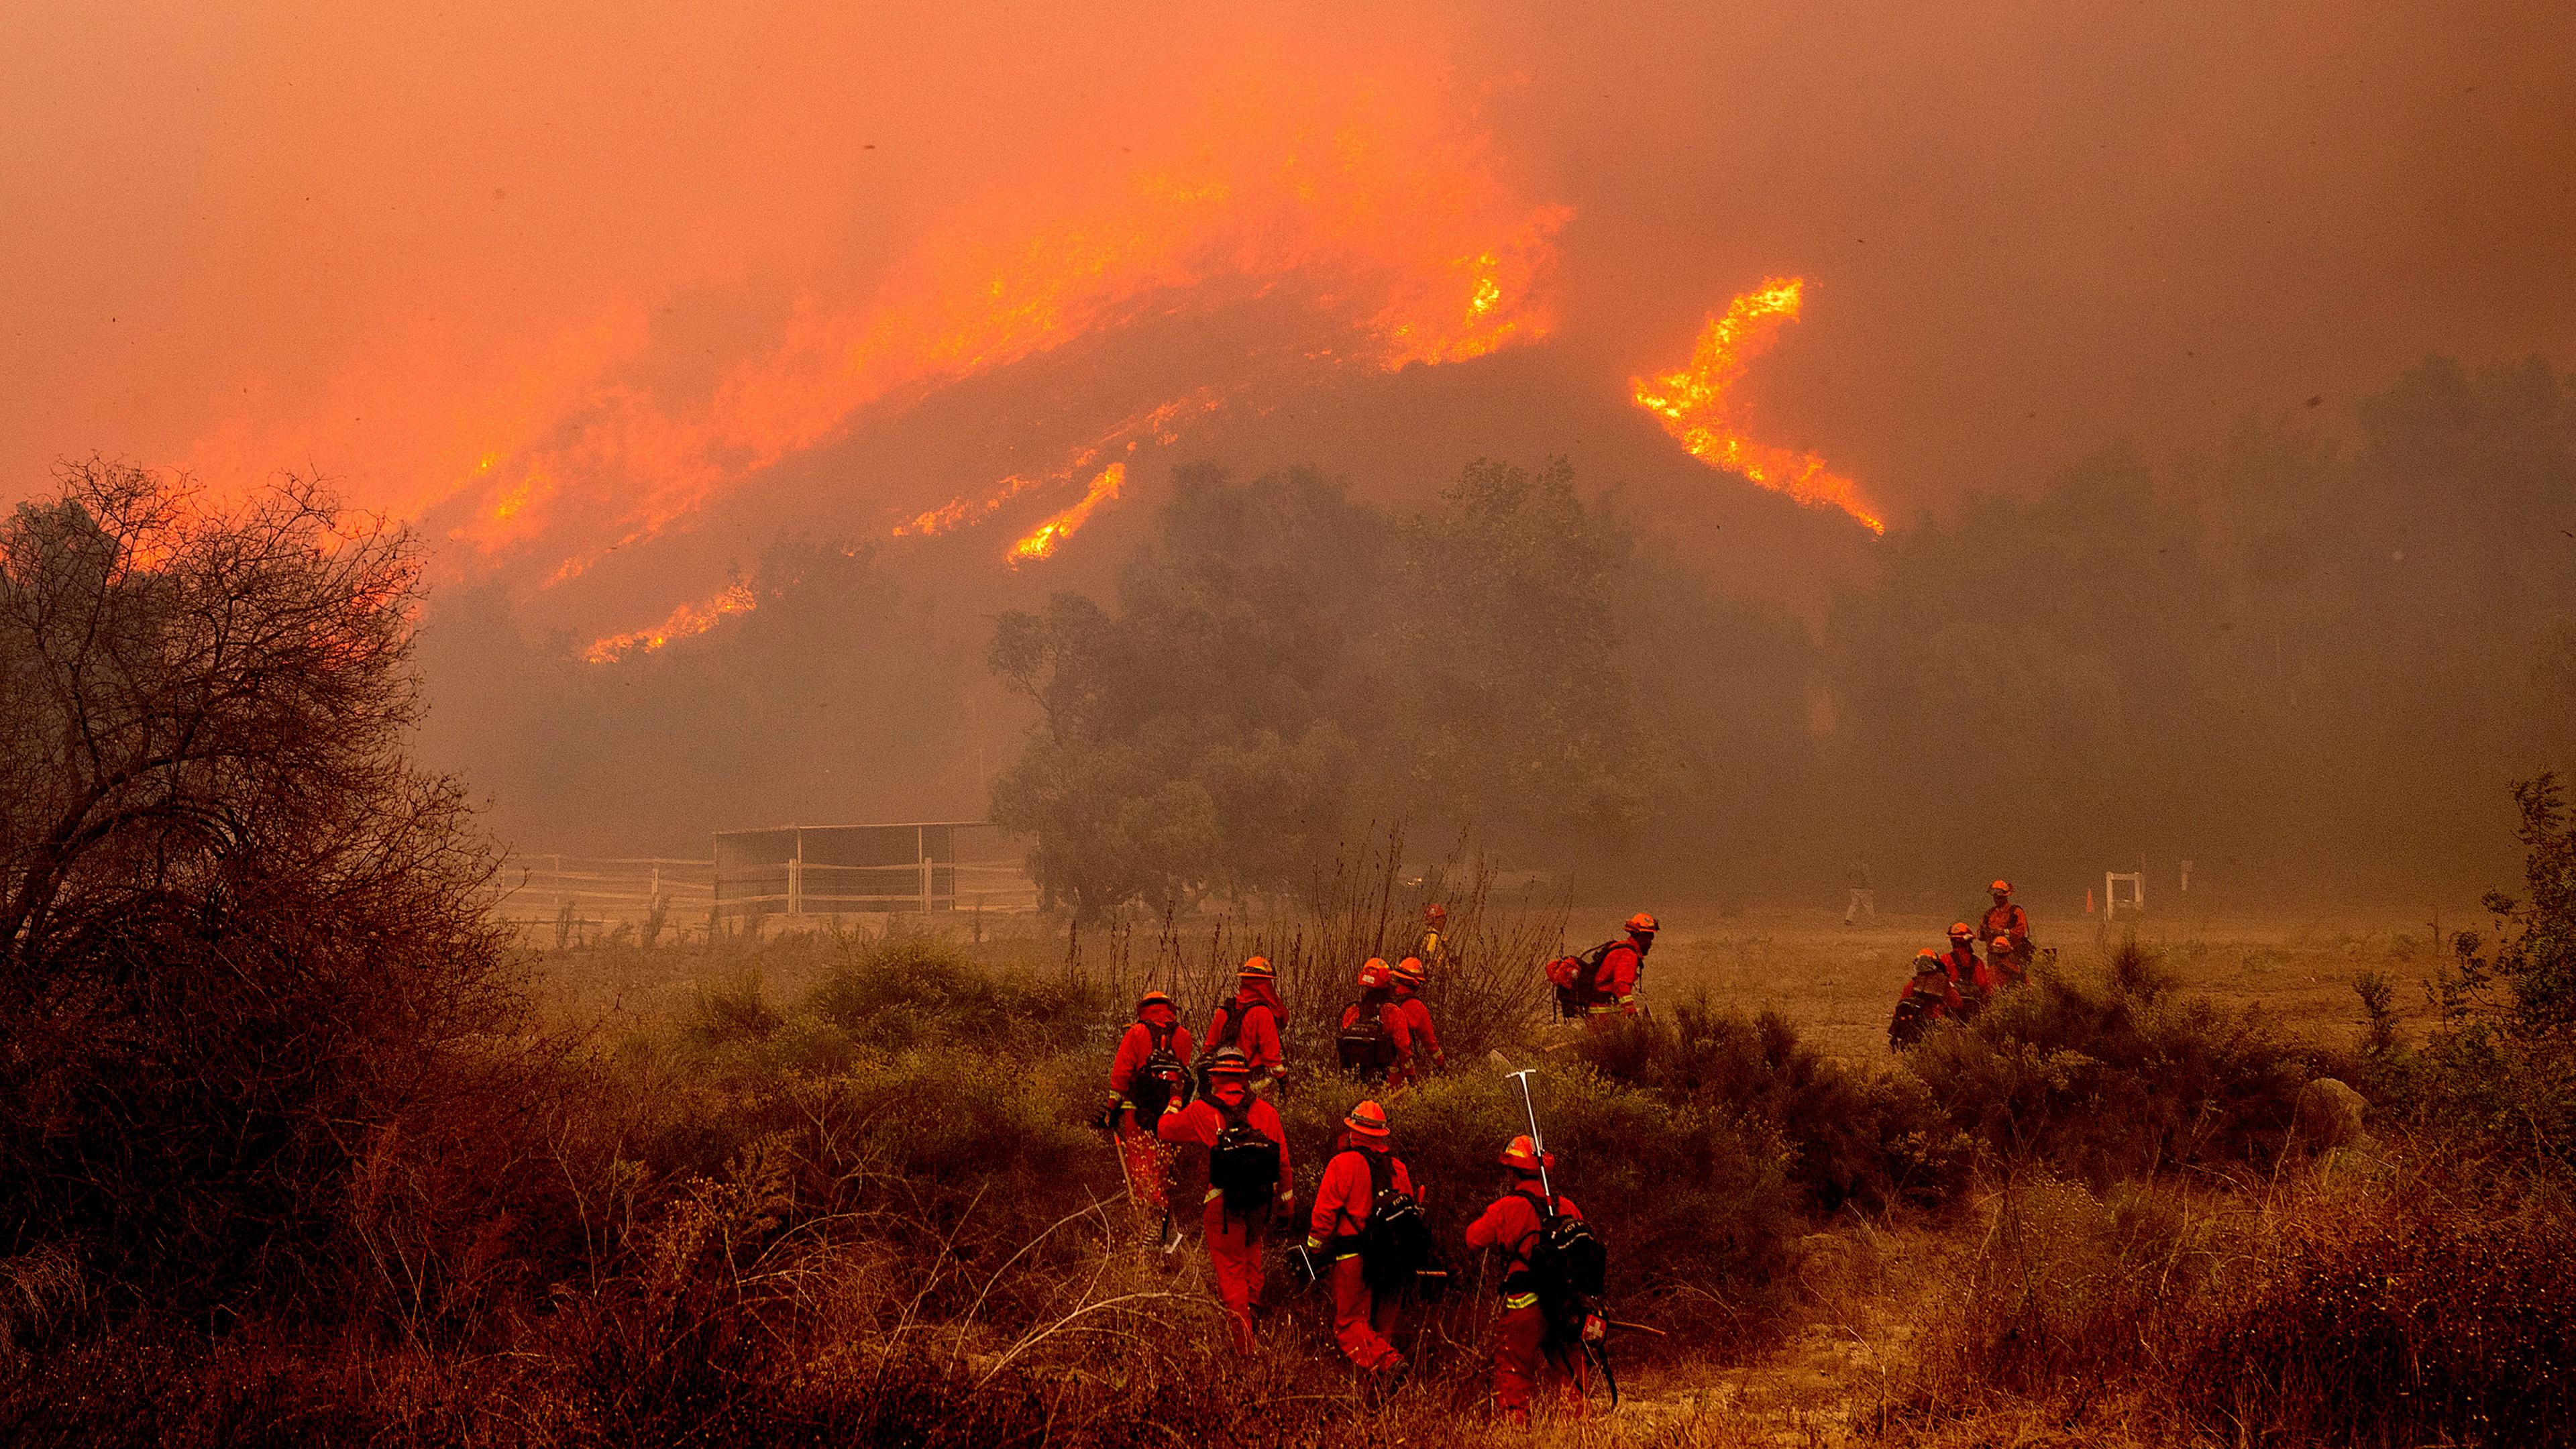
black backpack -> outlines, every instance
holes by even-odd
[[[1149,1130],[1167,1106],[1175,1102],[1185,1105],[1191,1098],[1191,1084],[1188,1072],[1169,1044],[1178,1026],[1158,1027],[1145,1023],[1153,1047],[1147,1058],[1130,1079],[1127,1096],[1133,1104],[1139,1124]]]
[[[1358,1238],[1363,1280],[1374,1293],[1396,1292],[1414,1286],[1418,1275],[1432,1265],[1435,1244],[1427,1221],[1415,1196],[1393,1187],[1393,1160],[1389,1153],[1362,1151],[1373,1187],[1372,1207]]]
[[[1606,1249],[1584,1219],[1555,1211],[1554,1199],[1543,1200],[1537,1193],[1520,1192],[1538,1213],[1539,1225],[1525,1256],[1525,1270],[1553,1339],[1570,1342],[1580,1336],[1585,1317],[1598,1310],[1606,1283]]]
[[[1277,1141],[1248,1122],[1254,1099],[1247,1095],[1240,1108],[1217,1107],[1223,1124],[1210,1151],[1208,1166],[1209,1184],[1222,1194],[1227,1214],[1247,1218],[1266,1209],[1275,1198],[1280,1176],[1280,1150]]]
[[[1609,994],[1601,982],[1610,950],[1626,943],[1626,938],[1618,938],[1593,947],[1574,957],[1570,983],[1557,985],[1555,989],[1556,1006],[1560,1016],[1569,1018],[1586,1015],[1588,1008],[1605,1000]]]
[[[1896,1007],[1889,1029],[1889,1041],[1892,1049],[1903,1050],[1917,1044],[1937,1019],[1936,999],[1908,993]]]
[[[1335,1042],[1340,1067],[1347,1072],[1385,1072],[1398,1062],[1394,1038],[1384,1019],[1385,1003],[1371,1000],[1377,993],[1373,991],[1356,1003],[1358,1010],[1348,1025],[1342,1028]]]

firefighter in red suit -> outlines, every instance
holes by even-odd
[[[1156,1138],[1153,1121],[1137,1122],[1136,1104],[1130,1094],[1139,1070],[1145,1067],[1159,1039],[1186,1070],[1194,1046],[1187,1028],[1178,1024],[1177,1008],[1170,997],[1161,991],[1149,991],[1138,1001],[1137,1020],[1125,1028],[1114,1057],[1109,1078],[1114,1126],[1131,1196],[1142,1206],[1158,1211],[1167,1205],[1166,1183],[1168,1155]]]
[[[1419,994],[1428,977],[1424,964],[1418,957],[1408,956],[1393,966],[1390,976],[1396,1007],[1407,1029],[1414,1050],[1427,1050],[1433,1072],[1446,1074],[1446,1061],[1428,1006]],[[1418,1065],[1409,1060],[1407,1065],[1414,1068],[1413,1079],[1420,1080]]]
[[[1254,1090],[1263,1090],[1286,1076],[1278,1025],[1285,1012],[1276,989],[1275,970],[1263,956],[1249,957],[1238,974],[1238,991],[1232,999],[1217,1005],[1202,1044],[1210,1050],[1229,1045],[1239,1048],[1245,1056]]]
[[[1241,1050],[1229,1045],[1215,1050],[1208,1065],[1209,1093],[1185,1107],[1167,1106],[1155,1129],[1162,1143],[1213,1149],[1231,1117],[1243,1122],[1278,1145],[1278,1179],[1274,1198],[1248,1213],[1231,1210],[1220,1188],[1210,1185],[1203,1200],[1203,1226],[1213,1274],[1238,1354],[1251,1354],[1255,1346],[1252,1315],[1265,1287],[1262,1248],[1274,1212],[1283,1219],[1293,1210],[1293,1175],[1283,1123],[1274,1107],[1249,1092],[1250,1065]]]
[[[1989,885],[1993,903],[1981,919],[1977,938],[1986,944],[2000,984],[2014,986],[2023,984],[2031,955],[2029,918],[2024,908],[2012,901],[2013,887],[2007,879],[1997,879]]]
[[[1944,968],[1970,1012],[1982,1006],[1990,999],[1998,983],[1991,964],[1977,955],[1974,944],[1974,933],[1965,921],[1955,922],[1949,929],[1950,950],[1941,957]]]
[[[1464,1232],[1470,1250],[1496,1249],[1504,1256],[1501,1284],[1503,1311],[1496,1325],[1492,1377],[1497,1412],[1506,1423],[1525,1428],[1530,1422],[1532,1397],[1543,1375],[1560,1381],[1563,1407],[1570,1418],[1584,1414],[1587,1367],[1578,1347],[1563,1363],[1552,1363],[1545,1350],[1546,1318],[1529,1272],[1530,1258],[1545,1219],[1541,1167],[1554,1168],[1553,1153],[1541,1157],[1528,1135],[1515,1136],[1498,1160],[1507,1173],[1504,1191]],[[1557,1213],[1580,1219],[1581,1213],[1571,1199],[1557,1194],[1553,1206]]]
[[[1338,1020],[1337,1030],[1347,1032],[1367,1013],[1374,1013],[1382,1024],[1393,1052],[1392,1064],[1385,1070],[1384,1083],[1391,1093],[1402,1090],[1410,1080],[1415,1045],[1410,1022],[1397,1003],[1392,969],[1381,958],[1371,957],[1362,967],[1355,980],[1363,992],[1362,998],[1346,1007]]]
[[[1370,1159],[1374,1156],[1386,1163],[1392,1191],[1414,1192],[1407,1168],[1391,1154],[1390,1131],[1383,1108],[1374,1100],[1364,1100],[1352,1109],[1322,1177],[1310,1217],[1306,1250],[1320,1262],[1333,1302],[1336,1343],[1355,1366],[1371,1374],[1390,1375],[1405,1363],[1390,1339],[1400,1302],[1397,1297],[1378,1298],[1365,1283],[1358,1239],[1376,1203]]]
[[[1586,1010],[1590,1030],[1609,1030],[1639,1014],[1635,996],[1645,954],[1651,949],[1659,925],[1652,914],[1639,911],[1625,922],[1626,938],[1611,945],[1603,957]]]

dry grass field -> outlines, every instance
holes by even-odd
[[[2097,917],[2034,912],[2034,939],[2072,968],[2098,967],[2112,946],[2131,936],[2155,950],[2183,988],[2233,1008],[2255,1006],[2293,1032],[2341,1044],[2360,1020],[2352,982],[2364,970],[2392,979],[2401,1020],[2417,1025],[2430,1017],[2424,987],[2438,963],[2435,910],[2364,906],[2349,910],[2271,914],[2180,908],[2120,917],[2107,933]],[[1815,1044],[1846,1060],[1884,1058],[1887,1016],[1916,950],[1939,946],[1954,915],[1889,912],[1876,925],[1842,926],[1839,911],[1758,907],[1727,914],[1714,905],[1658,905],[1665,929],[1648,963],[1646,997],[1665,1008],[1704,990],[1720,1006],[1780,1010]],[[662,1029],[690,1011],[701,988],[737,984],[754,975],[771,997],[793,997],[854,944],[919,927],[908,918],[854,918],[813,931],[658,950],[607,947],[543,953],[537,970],[538,995],[555,1021],[613,1031]],[[1036,917],[986,916],[972,944],[958,925],[930,927],[984,964],[1046,972],[1062,968],[1067,950],[1062,925]],[[1580,907],[1569,914],[1565,937],[1569,950],[1613,935],[1625,911]],[[2472,902],[2441,906],[2437,922],[2443,933],[2487,924]]]

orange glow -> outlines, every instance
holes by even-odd
[[[1125,469],[1123,463],[1112,463],[1093,479],[1084,497],[1071,507],[1051,518],[1013,545],[1008,556],[1014,567],[1021,563],[1050,557],[1062,541],[1078,530],[1101,504],[1115,498],[1124,482]]]
[[[758,599],[747,586],[737,581],[703,602],[682,604],[656,627],[603,637],[584,649],[582,659],[593,664],[609,664],[636,654],[659,650],[672,641],[704,634],[726,617],[755,610]]]
[[[1875,533],[1884,534],[1884,523],[1850,479],[1831,472],[1820,455],[1764,445],[1749,436],[1731,392],[1752,361],[1769,350],[1781,325],[1799,317],[1804,279],[1773,277],[1756,290],[1733,298],[1723,314],[1712,315],[1698,340],[1687,369],[1662,376],[1631,379],[1636,403],[1657,415],[1666,430],[1694,457],[1811,507],[1837,507]]]
[[[1041,194],[1008,194],[950,213],[859,306],[807,298],[763,351],[729,366],[700,398],[675,404],[653,389],[610,382],[571,391],[547,427],[519,427],[473,450],[456,478],[476,504],[456,535],[487,555],[532,545],[562,550],[552,582],[575,577],[613,549],[656,535],[755,473],[841,437],[866,408],[906,405],[946,386],[1148,318],[1213,311],[1266,294],[1308,305],[1350,337],[1314,361],[1383,370],[1460,362],[1548,335],[1554,323],[1543,294],[1565,208],[1522,200],[1495,173],[1480,136],[1459,132],[1438,106],[1373,94],[1330,100],[1255,83],[1229,96],[1159,158],[1121,175],[1072,179]],[[906,531],[936,533],[992,511],[958,503],[916,517]]]

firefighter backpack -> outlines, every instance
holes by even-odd
[[[1543,1201],[1537,1194],[1525,1192],[1521,1195],[1536,1209],[1540,1225],[1525,1261],[1551,1340],[1568,1344],[1580,1338],[1587,1317],[1598,1312],[1606,1282],[1606,1249],[1585,1219],[1556,1211],[1554,1199]]]
[[[1937,1007],[1929,999],[1909,994],[1897,1005],[1889,1027],[1889,1042],[1892,1049],[1904,1050],[1918,1043],[1936,1020]]]
[[[1362,998],[1348,1024],[1342,1027],[1336,1041],[1337,1056],[1342,1069],[1347,1072],[1385,1072],[1396,1064],[1397,1057],[1395,1041],[1384,1019],[1384,1005]]]
[[[1555,990],[1556,1006],[1560,1017],[1578,1017],[1607,996],[1602,978],[1609,952],[1623,942],[1612,939],[1577,955],[1558,958],[1546,967],[1546,973]]]
[[[1248,1121],[1253,1100],[1249,1095],[1238,1109],[1218,1108],[1223,1125],[1210,1152],[1208,1167],[1209,1185],[1221,1193],[1227,1214],[1246,1219],[1268,1208],[1276,1193],[1280,1175],[1280,1145]]]
[[[1434,1243],[1428,1223],[1415,1196],[1393,1187],[1393,1161],[1387,1152],[1362,1152],[1372,1178],[1373,1204],[1359,1236],[1363,1280],[1373,1292],[1388,1293],[1415,1286],[1418,1276],[1432,1267]]]
[[[1129,1080],[1128,1097],[1134,1106],[1138,1122],[1149,1130],[1167,1106],[1175,1103],[1186,1104],[1192,1095],[1189,1073],[1170,1046],[1176,1026],[1156,1027],[1147,1023],[1151,1047],[1148,1057]]]

